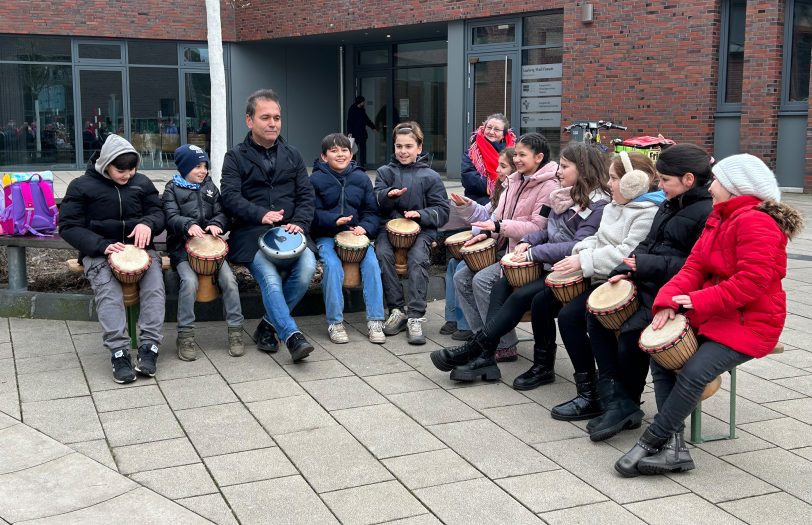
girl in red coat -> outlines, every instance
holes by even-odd
[[[774,174],[760,159],[748,154],[730,156],[715,165],[712,170],[715,179],[709,188],[714,204],[703,232],[681,270],[659,292],[654,302],[652,328],[658,330],[680,310],[684,311],[698,335],[699,347],[678,374],[659,365],[653,359],[651,363],[658,413],[635,446],[615,463],[615,469],[625,476],[685,471],[695,467],[683,440],[684,419],[693,411],[705,386],[720,374],[753,358],[765,357],[774,348],[782,331],[786,315],[786,301],[781,282],[786,273],[786,244],[801,228],[803,220],[797,211],[779,202],[781,197]]]

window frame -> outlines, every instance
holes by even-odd
[[[782,67],[781,98],[779,111],[783,114],[793,115],[804,115],[808,113],[809,105],[809,92],[807,100],[801,101],[790,101],[789,98],[792,55],[792,41],[794,28],[793,23],[796,0],[793,0],[785,3],[784,33],[784,40],[782,62]]]
[[[722,4],[719,53],[718,62],[719,65],[718,70],[719,71],[717,92],[717,113],[724,114],[740,114],[742,110],[742,103],[733,103],[725,101],[728,71],[728,59],[730,39],[730,24],[732,0],[723,0]]]

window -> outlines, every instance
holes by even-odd
[[[516,25],[512,23],[500,23],[490,25],[474,27],[472,33],[472,45],[502,44],[507,43],[514,43],[516,39]]]
[[[394,53],[395,63],[398,67],[423,65],[438,64],[445,64],[447,61],[447,45],[445,41],[427,41],[425,42],[419,42],[403,44],[396,44]]]
[[[801,109],[806,110],[808,105],[810,73],[810,52],[812,48],[812,0],[796,0],[787,4],[787,28],[789,32],[785,49],[784,92],[784,104],[789,109]]]
[[[389,62],[389,48],[377,48],[375,49],[360,49],[357,54],[357,66],[372,66],[387,65]]]
[[[524,17],[523,21],[522,38],[524,46],[563,46],[563,13],[559,14],[542,14]]]
[[[24,37],[16,35],[10,36],[0,36],[0,60],[17,61],[58,62],[71,62],[71,43],[69,38],[29,37]]]
[[[128,41],[128,63],[133,64],[156,65],[177,65],[178,61],[177,45],[173,42],[151,41]]]
[[[722,50],[720,58],[722,63],[720,83],[722,87],[720,101],[722,106],[726,105],[729,110],[739,110],[742,99],[742,91],[744,56],[746,5],[746,0],[729,0],[727,7],[727,13],[723,25]]]
[[[121,61],[121,45],[117,43],[113,44],[93,43],[78,43],[78,58],[81,59],[100,60],[111,61]]]
[[[183,59],[185,64],[207,64],[209,60],[208,50],[206,46],[187,46],[183,48]]]

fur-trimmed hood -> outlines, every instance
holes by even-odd
[[[766,200],[755,208],[765,213],[774,219],[782,231],[791,239],[803,229],[804,223],[803,217],[799,211],[792,207],[784,203],[771,200]]]

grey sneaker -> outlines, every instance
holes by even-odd
[[[384,334],[390,336],[395,335],[405,330],[406,330],[407,318],[404,312],[397,308],[393,308],[388,319],[384,322],[383,330]]]
[[[244,345],[242,337],[242,327],[228,327],[229,349],[229,356],[237,357],[244,355]]]
[[[408,343],[414,345],[422,345],[427,342],[422,330],[422,323],[426,321],[426,318],[409,318],[407,322],[408,329],[407,338]]]
[[[176,341],[177,353],[180,360],[187,361],[192,361],[196,360],[196,349],[194,336],[194,332],[179,332]]]
[[[379,320],[372,320],[367,322],[368,331],[369,337],[369,341],[376,344],[382,344],[386,342],[386,337],[384,331],[383,325],[383,321]]]
[[[330,339],[333,343],[340,344],[344,344],[349,342],[349,338],[347,333],[343,325],[340,321],[339,323],[333,323],[328,325],[328,331]]]

